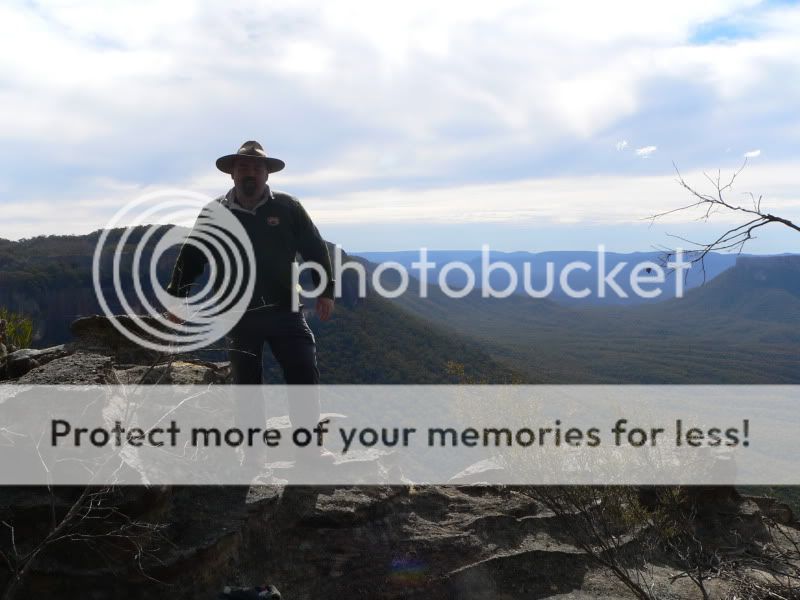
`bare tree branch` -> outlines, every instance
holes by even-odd
[[[652,225],[658,218],[700,207],[705,209],[699,220],[708,221],[713,215],[723,211],[747,215],[748,221],[729,229],[715,239],[709,242],[697,242],[675,235],[667,234],[692,246],[687,253],[691,264],[700,263],[703,268],[703,281],[706,281],[705,259],[708,254],[715,251],[734,251],[741,254],[746,243],[756,237],[752,234],[761,227],[774,223],[782,225],[800,233],[800,225],[788,219],[762,211],[763,195],[756,198],[754,194],[748,193],[753,208],[730,202],[726,196],[732,189],[735,181],[747,165],[747,158],[732,175],[728,181],[723,183],[721,171],[714,178],[704,171],[703,176],[710,182],[712,188],[711,193],[703,193],[685,181],[676,164],[672,163],[677,175],[677,181],[681,187],[688,191],[694,201],[683,206],[646,217]],[[673,257],[677,255],[677,249],[667,249],[662,261],[665,265]]]

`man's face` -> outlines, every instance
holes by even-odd
[[[237,158],[234,164],[232,176],[237,194],[246,198],[258,198],[263,194],[268,177],[268,172],[264,163],[258,159],[244,158]]]

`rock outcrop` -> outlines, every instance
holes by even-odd
[[[5,357],[5,370],[0,370],[0,381],[6,380],[26,384],[97,384],[102,383],[131,385],[139,383],[147,385],[160,384],[198,384],[227,383],[230,378],[230,367],[228,362],[215,362],[184,356],[176,357],[146,349],[134,343],[115,328],[107,317],[96,315],[78,319],[72,323],[71,328],[74,338],[68,343],[44,349],[20,349]],[[127,328],[135,327],[129,317],[119,316],[118,320]],[[155,319],[142,317],[149,325],[157,326]]]
[[[7,556],[30,551],[71,514],[77,503],[87,513],[56,542],[47,546],[25,575],[15,597],[213,599],[224,585],[274,584],[286,599],[353,598],[424,599],[609,598],[632,597],[629,590],[575,541],[565,520],[540,504],[528,488],[480,485],[361,487],[261,485],[246,487],[135,487],[88,490],[81,488],[0,488],[0,521],[14,527],[13,545],[7,531],[0,535],[0,550]],[[138,351],[99,316],[74,323],[75,341],[42,351],[24,351],[15,358],[14,384],[221,384],[229,381],[228,364],[191,359],[173,360]],[[702,518],[693,534],[727,553],[747,559],[768,548],[788,552],[800,541],[796,521],[787,506],[771,498],[743,496],[718,489],[694,494],[692,501],[702,508]],[[655,598],[699,598],[698,588],[681,573],[684,567],[664,554],[646,568]],[[712,597],[732,597],[737,578],[769,590],[778,585],[768,572],[743,559],[731,563],[737,577],[717,576],[704,583]],[[463,473],[462,483],[488,479],[492,465],[479,465]],[[11,573],[0,563],[0,588],[13,584]]]

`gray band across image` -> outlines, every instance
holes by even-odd
[[[640,385],[504,385],[153,386],[34,386],[0,385],[0,475],[3,485],[63,485],[108,484],[147,485],[268,484],[373,485],[423,483],[435,484],[600,485],[800,485],[800,442],[798,438],[800,386]],[[318,423],[290,423],[287,403],[320,402],[323,419]]]

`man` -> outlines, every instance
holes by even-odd
[[[216,200],[229,209],[246,231],[254,249],[255,265],[245,265],[246,275],[255,279],[254,290],[248,308],[230,332],[228,338],[228,347],[234,384],[262,384],[263,347],[266,342],[280,367],[286,384],[319,384],[315,339],[301,311],[292,311],[292,295],[298,292],[292,286],[292,266],[298,253],[307,261],[313,261],[321,265],[327,276],[327,284],[316,300],[316,312],[322,321],[328,321],[333,311],[334,279],[327,247],[307,213],[297,199],[288,194],[271,189],[267,182],[270,174],[282,170],[285,165],[282,160],[268,156],[257,141],[247,141],[233,154],[222,156],[216,162],[217,169],[232,176],[234,186],[227,193]],[[201,274],[208,259],[195,245],[183,244],[166,291],[175,296],[187,296],[194,281]],[[290,400],[289,413],[293,426],[315,426],[319,420],[319,402],[315,395],[295,393]],[[319,283],[319,274],[312,272],[315,285]]]

